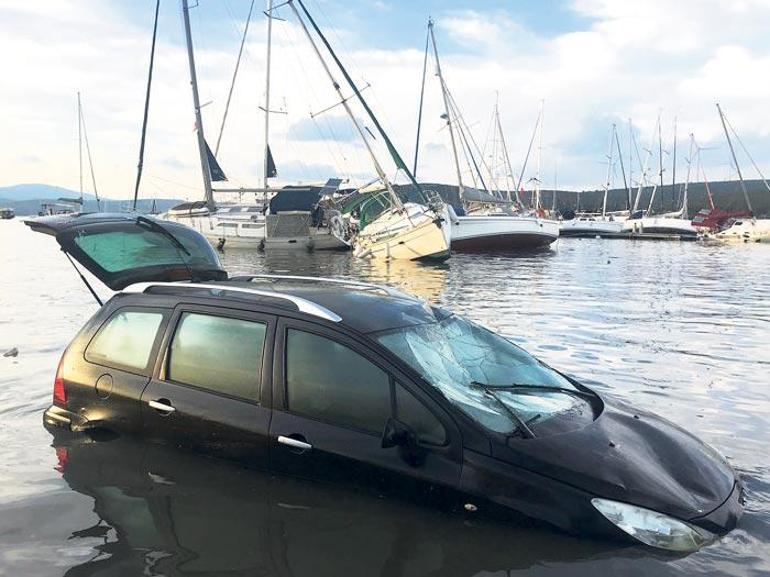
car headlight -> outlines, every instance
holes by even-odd
[[[668,550],[683,552],[695,551],[705,544],[715,539],[715,535],[703,529],[661,513],[640,507],[620,502],[598,498],[594,498],[591,503],[602,515],[619,528],[636,539],[647,545]]]

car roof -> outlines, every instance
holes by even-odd
[[[324,320],[342,324],[362,333],[369,333],[416,325],[436,322],[439,311],[418,298],[388,286],[365,283],[352,280],[281,275],[250,275],[233,277],[229,280],[201,283],[176,282],[170,283],[141,283],[127,287],[123,292],[130,293],[192,295],[199,298],[237,300],[286,307]]]

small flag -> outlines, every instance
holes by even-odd
[[[212,181],[226,181],[227,178],[222,169],[218,163],[214,155],[210,149],[207,143],[205,143],[208,161],[210,176]]]

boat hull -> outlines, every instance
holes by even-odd
[[[484,215],[472,216],[456,216],[452,219],[451,240],[451,248],[458,251],[477,252],[500,250],[523,249],[534,249],[547,247],[559,238],[558,222],[532,217],[522,217],[503,215]]]
[[[623,232],[623,221],[608,220],[599,218],[595,219],[589,219],[577,218],[572,220],[562,222],[560,226],[560,236],[565,237],[609,237],[620,236]]]
[[[442,216],[438,217],[423,207],[411,204],[404,207],[409,214],[409,219],[403,214],[393,211],[386,213],[373,222],[360,233],[356,240],[355,255],[361,257],[406,260],[418,260],[441,261],[450,257],[450,234],[451,224],[445,209]]]
[[[271,237],[266,235],[266,221],[262,215],[254,219],[222,219],[206,214],[197,215],[193,214],[184,214],[180,215],[168,214],[165,219],[187,225],[193,228],[203,235],[213,245],[219,247],[251,249],[259,249],[271,247],[287,249],[320,250],[350,250],[351,246],[331,233],[328,227],[320,227],[310,228],[308,235]]]
[[[721,232],[714,234],[712,238],[722,241],[735,242],[743,242],[747,243],[752,242],[770,242],[770,219],[745,219],[736,222],[731,226]]]
[[[648,235],[662,237],[687,238],[693,239],[697,237],[698,231],[689,220],[677,218],[655,217],[644,217],[636,219],[629,219],[623,223],[623,232],[632,236],[643,236]]]

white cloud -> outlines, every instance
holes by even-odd
[[[601,162],[610,122],[631,118],[649,134],[659,109],[664,108],[664,128],[669,131],[673,115],[679,116],[680,136],[694,131],[703,145],[714,143],[723,148],[709,154],[718,167],[727,163],[714,102],[719,99],[745,140],[770,137],[770,117],[765,113],[770,94],[770,50],[762,24],[770,20],[770,1],[758,0],[726,3],[715,0],[698,0],[630,2],[626,0],[574,0],[573,9],[591,22],[585,29],[544,37],[522,26],[513,13],[468,11],[437,15],[437,32],[445,76],[480,144],[484,143],[496,90],[500,92],[501,112],[513,164],[521,165],[541,98],[545,99],[544,174],[551,174],[557,157],[561,185],[594,186],[603,180]],[[40,181],[77,187],[75,92],[82,89],[92,150],[102,194],[125,197],[131,194],[135,175],[151,25],[131,24],[116,4],[93,0],[18,3],[12,0],[0,0],[0,50],[5,55],[2,86],[3,137],[0,141],[3,184]],[[329,135],[330,141],[292,138],[291,127],[337,100],[297,24],[276,22],[273,109],[286,109],[289,114],[272,116],[271,145],[280,170],[289,165],[294,176],[317,179],[317,167],[334,165],[340,173],[362,177],[373,172],[361,143],[333,140],[339,107],[315,119],[320,133]],[[148,194],[198,197],[200,188],[186,57],[180,36],[180,23],[161,21],[168,38],[158,44],[145,167]],[[347,45],[341,54],[357,81],[373,84],[365,93],[411,165],[422,59],[421,38],[414,38],[414,49],[386,50],[366,44],[365,31],[340,29],[329,34],[330,41]],[[234,183],[256,184],[261,170],[264,33],[262,20],[257,18],[252,28],[219,159]],[[203,100],[207,137],[214,147],[239,40],[236,32],[213,48],[201,41],[196,52]],[[432,76],[427,91],[420,176],[426,179],[454,182],[438,84]],[[755,155],[762,166],[770,166],[770,156]],[[376,2],[375,10],[389,8],[393,3]]]

